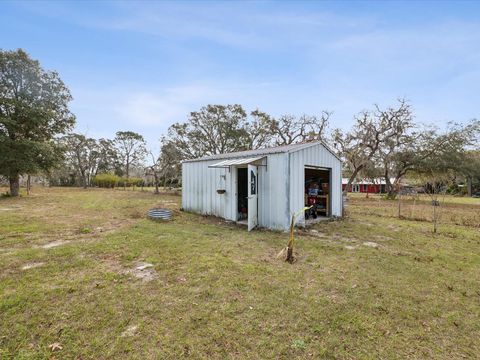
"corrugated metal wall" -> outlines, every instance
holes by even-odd
[[[331,215],[336,216],[342,216],[342,205],[341,162],[321,144],[290,153],[290,205],[291,213],[297,212],[304,207],[305,166],[311,166],[322,167],[331,169],[331,189],[330,193],[331,199]],[[297,219],[297,224],[304,224],[305,220],[303,214]]]
[[[288,154],[284,153],[268,155],[267,162],[267,167],[259,167],[259,174],[258,209],[259,225],[270,229],[285,230],[285,224],[288,201],[288,181],[286,181],[288,177]]]
[[[200,161],[196,162],[182,163],[182,206],[185,210],[206,215],[213,215],[232,220],[234,220],[230,213],[228,206],[233,195],[229,190],[224,194],[217,194],[216,190],[220,187],[227,188],[230,181],[231,174],[228,169],[208,168],[208,165],[212,165],[216,161]],[[221,179],[221,175],[225,175],[225,179]]]
[[[341,176],[341,162],[320,144],[290,153],[269,154],[262,162],[268,166],[258,166],[258,220],[261,227],[280,230],[288,229],[291,214],[304,207],[304,167],[308,165],[331,168],[331,177],[332,215],[341,216],[342,211]],[[209,215],[214,215],[230,220],[236,221],[237,217],[237,171],[235,167],[231,167],[231,172],[227,169],[211,168],[207,167],[218,162],[218,160],[187,162],[182,164],[182,207],[187,211]],[[220,187],[225,187],[226,194],[217,194],[216,190]],[[297,222],[301,224],[305,221],[302,215]],[[225,179],[221,179],[221,175],[225,175]]]

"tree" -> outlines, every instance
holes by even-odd
[[[143,136],[137,133],[130,131],[120,131],[116,133],[114,141],[119,159],[124,169],[126,178],[128,179],[130,174],[130,170],[132,166],[139,165],[144,159],[147,153],[145,143]]]
[[[190,113],[189,120],[185,123],[178,123],[174,124],[169,128],[168,135],[169,141],[180,151],[182,159],[189,159],[204,156],[244,150],[246,150],[251,140],[246,129],[247,121],[247,115],[244,109],[238,104],[232,105],[209,105],[202,107],[199,111]]]
[[[399,188],[401,179],[410,171],[414,170],[419,163],[433,153],[441,145],[435,141],[435,131],[427,128],[419,129],[421,131],[408,131],[414,128],[414,124],[406,124],[404,131],[399,132],[398,136],[389,139],[384,143],[380,145],[376,160],[386,183],[386,190],[389,198],[395,198]]]
[[[208,105],[195,112],[191,113],[187,122],[174,124],[170,127],[165,141],[173,144],[180,155],[179,159],[190,159],[205,156],[246,150],[257,149],[277,145],[285,145],[323,138],[328,125],[330,113],[325,111],[319,116],[312,116],[304,115],[298,118],[291,115],[285,115],[277,119],[257,109],[248,114],[241,105],[235,104],[233,105]]]
[[[160,156],[156,157],[151,150],[149,153],[151,161],[146,168],[146,175],[150,175],[154,177],[155,194],[159,194],[160,179],[163,179],[163,187],[166,187],[167,181],[171,183],[181,178],[181,154],[171,141],[170,143],[166,138],[162,138],[160,142],[161,142]]]
[[[115,144],[113,140],[102,138],[97,141],[97,146],[99,154],[98,158],[97,167],[96,167],[93,175],[97,175],[99,173],[106,173],[116,169],[120,166],[117,152],[115,148]]]
[[[475,181],[480,181],[480,150],[470,150],[467,154],[467,158],[468,158],[467,162],[468,166],[465,170],[465,174],[467,186],[467,192],[468,196],[472,196],[474,191],[474,185]]]
[[[272,123],[270,127],[277,146],[303,142],[310,140],[322,140],[328,127],[329,120],[331,113],[323,110],[320,116],[315,116],[303,115],[298,118],[292,115],[283,115],[278,120],[272,119]]]
[[[251,150],[252,149],[257,149],[266,147],[271,146],[275,144],[275,128],[276,124],[274,119],[269,115],[257,109],[250,113],[251,119],[246,125],[247,143],[246,148]]]
[[[29,174],[41,171],[48,171],[61,157],[53,139],[56,135],[64,133],[73,127],[75,118],[68,108],[68,104],[72,99],[71,94],[56,72],[43,70],[38,61],[31,59],[27,53],[20,49],[15,51],[0,51],[0,155],[0,174],[9,178],[11,196],[19,196],[19,178],[21,174]]]
[[[444,163],[444,171],[456,169],[455,174],[461,174],[467,177],[472,174],[472,170],[476,168],[471,160],[465,158],[465,151],[468,147],[478,143],[475,138],[479,126],[478,121],[474,120],[464,125],[458,124],[450,124],[450,128],[443,134],[433,127],[418,126],[412,123],[406,124],[405,131],[399,132],[398,136],[389,139],[380,145],[378,153],[374,158],[377,165],[383,172],[387,186],[388,196],[394,198],[398,191],[401,179],[408,173],[416,170],[420,171],[424,165],[433,159],[437,165]],[[392,184],[390,178],[394,179]]]
[[[333,135],[334,146],[344,159],[350,173],[350,176],[345,191],[350,187],[352,182],[357,176],[377,154],[381,145],[401,136],[410,126],[412,119],[412,114],[410,106],[406,101],[401,99],[397,108],[389,108],[382,110],[377,105],[373,111],[364,111],[355,117],[355,125],[348,133],[336,128]]]
[[[423,183],[425,191],[430,197],[432,201],[432,214],[433,232],[437,233],[441,212],[441,208],[448,185],[454,183],[458,175],[464,175],[469,173],[471,164],[469,161],[471,154],[469,147],[473,146],[478,147],[477,139],[480,126],[480,122],[474,120],[465,125],[459,124],[451,124],[445,133],[435,135],[432,140],[433,144],[431,147],[436,151],[431,151],[428,156],[422,157],[420,161],[416,164],[415,174]]]
[[[92,138],[87,138],[85,135],[73,133],[62,138],[62,142],[64,146],[67,161],[80,177],[82,186],[86,189],[90,184],[91,178],[95,175],[102,154],[99,146],[96,140]]]
[[[150,175],[154,177],[154,183],[155,189],[154,193],[158,195],[159,194],[160,170],[160,165],[159,158],[154,155],[152,151],[149,151],[148,153],[151,159],[151,163],[145,168],[145,173],[146,175]]]

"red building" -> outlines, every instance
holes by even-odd
[[[348,192],[361,193],[370,193],[374,194],[379,193],[386,193],[386,181],[382,178],[375,179],[369,180],[365,179],[361,180],[356,180],[349,186]],[[348,178],[342,178],[342,190],[345,191],[348,183]]]

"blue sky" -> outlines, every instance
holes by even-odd
[[[480,2],[312,2],[104,2],[85,1],[71,2],[17,2],[0,2],[0,49],[24,48],[47,69],[57,70],[70,89],[74,98],[71,108],[77,116],[77,130],[95,137],[112,137],[117,130],[133,130],[143,134],[152,148],[158,148],[158,140],[172,122],[187,120],[189,112],[209,103],[241,103],[248,111],[257,108],[272,114],[315,114],[325,109],[333,111],[332,126],[345,128],[351,126],[353,115],[376,104],[383,106],[394,104],[398,97],[410,99],[418,121],[443,125],[451,120],[463,122],[479,116],[480,62]]]

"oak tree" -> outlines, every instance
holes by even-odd
[[[34,60],[24,51],[20,49],[15,51],[0,51],[0,174],[9,179],[11,196],[19,196],[19,175],[35,173],[39,171],[48,171],[61,157],[53,139],[59,134],[65,133],[72,128],[75,122],[75,117],[70,111],[68,105],[72,98],[70,92],[56,72],[44,70],[38,61]]]

